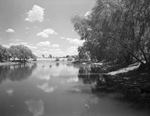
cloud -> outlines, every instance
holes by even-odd
[[[78,46],[72,46],[67,49],[67,54],[73,55],[78,54],[78,49],[77,51]]]
[[[9,46],[13,46],[20,45],[19,43],[10,43]]]
[[[20,42],[20,44],[25,45],[29,44],[26,42]]]
[[[64,39],[68,41],[72,44],[74,44],[78,46],[82,46],[84,42],[84,40],[80,40],[76,38],[74,39],[72,38],[60,37],[60,39]]]
[[[44,8],[41,7],[37,5],[35,5],[31,8],[33,9],[28,12],[27,13],[28,17],[27,15],[27,18],[25,18],[26,21],[35,22],[36,21],[43,22],[44,18]]]
[[[53,44],[52,47],[55,48],[59,48],[61,46],[57,44]]]
[[[41,32],[38,33],[37,36],[45,38],[48,38],[50,36],[48,35],[55,34],[56,36],[57,32],[54,32],[56,31],[50,28],[48,28],[46,29],[45,29]]]
[[[5,31],[9,33],[13,33],[16,32],[12,29],[10,28]]]
[[[27,43],[29,42],[23,42],[17,41],[14,43],[10,43],[6,45],[2,45],[8,48],[11,46],[21,45],[25,45],[26,46],[32,50],[38,49],[36,48],[38,47],[31,44]],[[15,40],[14,39],[14,41],[15,41]]]
[[[69,42],[79,46],[82,46],[84,42],[83,40],[75,39],[67,38],[67,39]]]
[[[28,107],[28,109],[33,115],[34,116],[42,116],[44,112],[44,104],[42,100],[37,101],[33,100],[29,100],[25,102]]]
[[[46,42],[41,42],[37,43],[37,46],[42,47],[42,46],[49,47],[50,47],[50,42],[48,41],[44,41]]]
[[[31,45],[26,45],[29,49],[33,50],[37,49],[37,46]]]
[[[47,33],[41,32],[37,34],[37,36],[45,38],[48,38],[49,36]]]
[[[67,38],[65,39],[69,41],[69,42],[78,46],[82,46],[82,45],[84,41],[82,40],[77,39],[75,38],[76,39],[71,38]]]

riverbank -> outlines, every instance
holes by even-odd
[[[150,73],[148,72],[140,72],[138,69],[140,65],[139,63],[136,63],[122,68],[116,69],[118,70],[110,71],[111,72],[105,70],[103,74],[101,75],[100,76],[95,86],[92,90],[94,91],[92,92],[108,92],[106,93],[118,92],[124,95],[124,100],[130,102],[130,103],[134,103],[142,105],[144,107],[148,107],[150,108]],[[108,68],[107,66],[106,69]]]
[[[25,63],[23,62],[15,61],[17,62],[0,62],[0,66],[11,65],[15,65]],[[26,63],[35,63],[37,61],[30,60],[28,61],[24,62]]]
[[[10,65],[21,64],[19,62],[0,62],[0,66]]]

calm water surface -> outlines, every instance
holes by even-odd
[[[99,93],[95,94],[91,92],[91,87],[94,80],[94,75],[93,80],[89,78],[88,73],[91,69],[90,65],[75,65],[64,63],[54,63],[46,61],[38,61],[38,63],[34,64],[19,65],[7,66],[1,66],[0,69],[0,116],[149,116],[150,114],[149,110],[144,110],[135,108],[130,104],[119,99],[120,95],[118,94]]]

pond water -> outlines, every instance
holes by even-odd
[[[139,108],[137,108],[125,101],[121,100],[122,95],[115,93],[92,93],[91,88],[93,85],[95,78],[100,74],[96,74],[96,68],[94,68],[89,65],[75,65],[68,63],[57,63],[46,61],[38,61],[37,63],[33,63],[24,65],[0,66],[0,116],[150,116],[150,111]],[[93,77],[92,79],[89,73],[93,69]]]

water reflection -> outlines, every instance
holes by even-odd
[[[42,116],[44,112],[44,104],[42,100],[37,101],[35,100],[28,100],[25,102],[27,106],[29,111],[34,115],[32,116]]]
[[[58,86],[54,86],[54,87],[49,85],[49,83],[47,82],[41,85],[37,85],[37,89],[38,88],[44,91],[45,92],[53,92],[57,87]]]
[[[61,63],[57,64],[53,62],[49,62],[41,61],[36,64],[30,65],[20,65],[0,67],[4,71],[0,70],[0,75],[6,77],[2,80],[9,79],[10,81],[12,77],[13,80],[20,80],[21,76],[24,79],[28,78],[27,80],[19,82],[9,81],[4,81],[0,86],[0,116],[101,116],[99,115],[106,116],[122,116],[121,111],[127,116],[147,116],[144,111],[138,115],[139,112],[120,100],[122,96],[116,93],[94,92],[91,91],[91,85],[97,81],[98,78],[102,82],[107,80],[101,76],[99,67],[95,67],[90,65],[77,65]],[[14,77],[15,74],[20,77]]]
[[[10,88],[6,90],[6,93],[11,96],[13,95],[14,91],[12,88]]]
[[[58,61],[56,64],[56,67],[59,67],[60,63]]]
[[[79,79],[83,81],[84,84],[92,84],[96,82],[99,78],[101,74],[100,75],[99,68],[100,67],[97,67],[89,65],[88,66],[84,65],[80,67],[79,66],[79,71],[78,75]]]
[[[23,64],[17,64],[19,65],[4,66],[0,66],[0,83],[5,80],[8,79],[12,81],[20,81],[26,79],[31,75],[33,71],[36,67],[36,64],[29,64],[31,65]]]
[[[82,116],[101,116],[99,115],[106,116],[149,116],[149,110],[145,110],[142,108],[138,109],[134,108],[137,107],[132,105],[134,104],[130,104],[127,102],[123,102],[118,99],[122,99],[123,96],[122,95],[118,93],[119,94],[110,93],[112,94],[104,93],[98,93],[94,95],[86,101],[85,106],[86,109]]]

